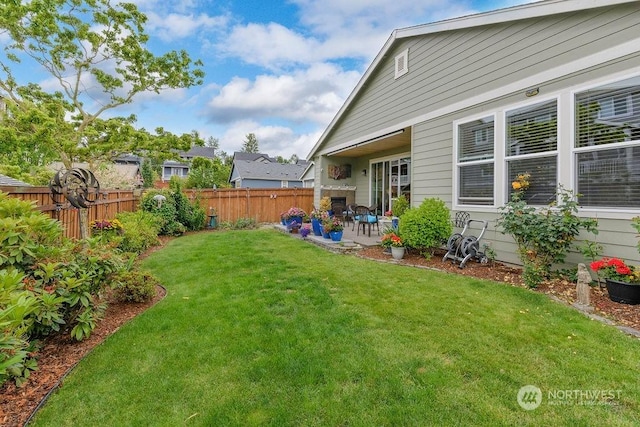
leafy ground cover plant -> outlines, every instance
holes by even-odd
[[[561,264],[565,261],[567,253],[582,230],[597,234],[597,220],[590,218],[581,218],[577,216],[578,204],[574,193],[559,186],[556,196],[558,201],[542,208],[529,205],[523,198],[521,192],[513,192],[512,199],[506,205],[500,208],[500,217],[497,223],[503,230],[503,234],[510,234],[518,246],[518,255],[523,264],[523,279],[528,286],[535,287],[550,276],[554,264]]]
[[[399,231],[405,242],[405,246],[420,250],[425,256],[430,257],[434,249],[442,245],[452,233],[452,226],[450,218],[450,211],[442,200],[435,198],[424,199],[418,208],[411,208],[405,211],[399,224]]]
[[[0,193],[0,383],[13,378],[19,385],[27,378],[36,365],[30,356],[31,349],[39,339],[55,333],[67,333],[77,341],[89,337],[106,308],[100,299],[112,282],[115,275],[133,267],[132,259],[126,259],[116,248],[118,242],[98,237],[81,240],[72,240],[64,238],[60,224],[35,209],[33,204]],[[102,221],[98,227],[103,231],[113,231],[113,223],[121,227],[118,220],[106,222]]]

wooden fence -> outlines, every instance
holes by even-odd
[[[225,221],[235,221],[241,218],[251,218],[260,223],[279,222],[281,213],[293,206],[297,206],[308,212],[313,208],[313,189],[309,188],[275,189],[260,189],[235,188],[227,189],[187,190],[186,194],[193,201],[197,201],[208,215],[215,210],[218,222]],[[65,229],[65,236],[73,238],[79,238],[78,210],[66,203],[61,205],[54,204],[48,187],[0,187],[0,191],[7,193],[11,196],[35,202],[39,210],[60,221]],[[89,220],[111,219],[119,212],[137,210],[142,195],[137,190],[105,190],[97,201],[90,206],[88,213]]]

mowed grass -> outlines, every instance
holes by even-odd
[[[70,426],[83,425],[221,426],[234,425],[310,426],[581,425],[640,425],[640,342],[533,292],[501,284],[427,270],[387,264],[326,252],[316,246],[270,230],[206,233],[181,237],[147,258],[143,264],[160,278],[169,292],[164,300],[125,326],[84,360],[36,416],[34,425]],[[517,391],[526,384],[540,387],[544,398],[538,409],[526,411],[517,404]],[[611,391],[616,396],[581,400],[567,391]]]

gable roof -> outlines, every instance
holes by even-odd
[[[27,183],[7,176],[0,174],[0,186],[15,186],[19,187],[24,186],[31,186],[33,185]]]
[[[306,169],[307,163],[289,164],[283,164],[276,162],[264,162],[248,160],[234,160],[233,168],[236,170],[237,176],[243,179],[248,179],[297,181],[301,180],[302,175]]]
[[[389,52],[399,40],[413,37],[458,30],[531,18],[549,16],[562,13],[574,12],[633,2],[638,0],[601,0],[595,1],[573,0],[545,0],[537,2],[475,14],[409,27],[394,30],[345,101],[307,156],[310,161],[328,137],[330,133],[350,107],[377,68],[386,58]]]
[[[234,152],[233,164],[230,176],[235,176],[242,179],[249,179],[287,181],[300,181],[302,176],[306,170],[309,163],[305,160],[299,160],[296,164],[280,163],[268,155],[263,153]]]
[[[215,148],[211,147],[197,146],[193,146],[186,152],[180,152],[179,154],[182,158],[187,159],[191,159],[195,157],[202,157],[211,159],[216,157],[215,152]]]

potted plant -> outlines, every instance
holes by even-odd
[[[306,215],[305,211],[298,207],[290,207],[284,214],[285,221],[288,228],[294,227],[293,222],[298,223],[298,229],[302,225],[303,219]]]
[[[341,241],[343,234],[343,225],[341,220],[335,217],[330,217],[325,223],[325,229],[327,229],[330,237],[332,241]]]
[[[311,232],[311,224],[306,223],[300,228],[299,233],[303,239],[306,239],[307,237]]]
[[[405,253],[405,248],[403,239],[395,232],[390,232],[382,236],[381,243],[383,247],[390,247],[393,258],[398,260],[403,258]]]
[[[314,208],[311,212],[309,216],[311,220],[312,227],[314,235],[319,236],[323,235],[322,234],[322,218],[321,211],[317,209]]]
[[[320,215],[320,219],[322,236],[327,239],[328,239],[332,238],[330,236],[332,217],[330,217],[328,212],[326,211],[322,211]]]
[[[591,269],[600,277],[604,278],[610,299],[613,301],[626,304],[640,304],[640,270],[636,267],[627,265],[624,261],[618,258],[602,258],[601,260],[595,261],[590,264]]]

